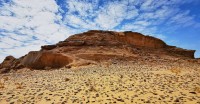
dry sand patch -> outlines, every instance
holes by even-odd
[[[188,104],[196,104],[200,103],[200,94],[197,89],[200,88],[200,76],[198,66],[184,67],[180,73],[176,74],[172,72],[165,66],[153,66],[133,64],[126,65],[120,64],[111,65],[107,66],[108,65],[94,65],[68,69],[63,68],[56,70],[47,71],[43,70],[28,71],[23,73],[12,73],[5,75],[0,75],[1,82],[5,88],[0,88],[0,104],[10,104],[14,103],[19,104],[25,103],[29,104],[33,103],[38,104],[53,104],[67,104],[76,103],[80,104],[93,103],[103,104],[108,103],[124,104],[139,103],[159,103],[163,104],[167,103]],[[19,88],[16,86],[22,86]]]

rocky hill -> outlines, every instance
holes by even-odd
[[[66,67],[68,68],[92,64],[97,64],[100,62],[107,62],[116,63],[122,61],[129,61],[152,62],[150,63],[159,62],[164,62],[168,61],[171,62],[179,60],[183,60],[189,62],[198,62],[197,59],[194,59],[194,54],[195,50],[189,50],[178,48],[174,46],[170,46],[161,40],[154,37],[144,35],[140,33],[128,31],[122,32],[107,31],[95,30],[90,30],[90,31],[78,34],[73,35],[65,40],[53,45],[48,45],[42,46],[40,51],[34,51],[30,52],[26,55],[18,59],[11,56],[6,57],[4,61],[0,65],[0,72],[3,73],[8,72],[12,70],[18,70],[25,67],[32,69],[44,69],[49,70],[47,69]]]

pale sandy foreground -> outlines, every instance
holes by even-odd
[[[89,103],[104,104],[141,104],[145,103],[160,104],[200,104],[200,65],[183,65],[177,66],[176,64],[170,65],[147,65],[143,64],[129,63],[130,64],[94,65],[76,68],[67,69],[63,68],[55,70],[47,71],[39,71],[41,70],[13,73],[0,75],[1,82],[0,85],[0,104],[70,104],[74,103],[83,104]]]

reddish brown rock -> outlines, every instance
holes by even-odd
[[[41,46],[41,49],[44,50],[51,50],[57,47],[56,45],[44,45],[46,46]]]
[[[0,65],[0,73],[6,73],[10,71],[12,69],[17,70],[15,69],[20,69],[24,67],[22,64],[21,66],[20,59],[17,59],[12,56],[7,56],[4,60]]]
[[[12,64],[16,59],[12,56],[7,56],[4,60],[2,64],[1,65],[1,69],[2,67],[5,68],[9,68],[13,65]]]
[[[21,63],[25,66],[29,68],[38,69],[44,69],[46,67],[55,68],[59,68],[64,66],[68,64],[72,61],[68,56],[58,53],[50,52],[52,51],[48,52],[40,52],[34,51],[36,52],[29,52],[27,56],[25,56]]]
[[[79,57],[86,60],[91,60],[97,62],[105,61],[109,60],[113,60],[111,59],[116,60],[116,58],[119,60],[125,60],[123,61],[127,60],[125,61],[130,60],[132,60],[136,57],[132,56],[128,56],[121,54],[122,55],[118,54],[113,54],[99,53],[92,53],[88,54],[82,54],[76,55]]]
[[[145,36],[139,33],[135,32],[124,32],[124,35],[119,35],[119,33],[116,37],[120,40],[118,41],[123,41],[125,43],[137,46],[147,47],[154,48],[163,48],[167,46],[166,43],[159,39],[149,36]]]
[[[185,50],[187,49],[178,48],[174,46],[168,46],[167,49],[168,52],[174,55],[178,55],[183,57],[194,58],[194,56],[195,50]]]
[[[124,32],[107,31],[97,30],[90,30],[90,31],[78,34],[73,35],[63,41],[53,45],[48,45],[42,46],[40,51],[31,52],[24,56],[19,59],[16,59],[10,56],[6,58],[2,64],[1,64],[0,68],[3,72],[7,72],[11,69],[18,69],[26,67],[33,69],[44,69],[48,70],[54,68],[58,68],[66,66],[67,67],[77,67],[87,65],[94,63],[105,62],[109,60],[112,62],[123,61],[138,61],[150,63],[166,61],[171,60],[169,61],[174,61],[174,59],[185,60],[190,60],[187,62],[198,62],[196,61],[191,61],[194,57],[194,50],[187,50],[168,45],[160,39],[149,36],[146,36],[142,34],[135,32],[128,31]]]
[[[15,59],[13,56],[7,56],[4,60],[0,65],[0,73],[6,73],[10,71],[12,66]]]
[[[149,36],[145,36],[139,33],[133,32],[122,32],[104,31],[99,31],[95,30],[93,31],[89,31],[84,33],[71,36],[66,40],[64,41],[71,40],[76,41],[80,40],[85,41],[86,45],[113,45],[120,45],[127,44],[135,46],[139,46],[153,48],[163,48],[167,46],[162,40]]]
[[[67,41],[68,40],[61,42],[60,42],[56,45],[60,47],[67,46],[80,46],[84,45],[85,42],[81,40],[71,40]]]

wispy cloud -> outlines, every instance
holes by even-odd
[[[0,7],[0,36],[1,34],[0,43],[0,48],[4,54],[9,55],[14,55],[15,57],[19,57],[25,54],[31,50],[39,50],[41,45],[48,44],[52,44],[64,39],[68,36],[70,35],[70,28],[66,28],[61,21],[62,16],[60,15],[58,11],[59,7],[54,0],[35,0],[31,1],[23,0],[11,0],[13,1],[3,3],[3,6]]]

